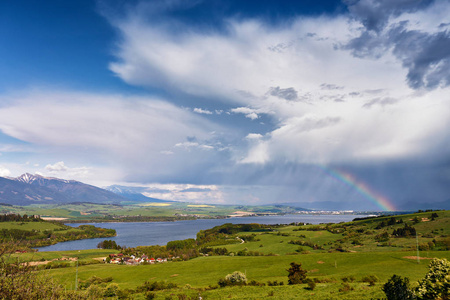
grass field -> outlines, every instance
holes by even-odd
[[[430,219],[430,212],[418,213],[411,215],[396,216],[392,225],[387,225],[392,217],[359,220],[349,223],[275,227],[270,231],[257,231],[238,232],[229,237],[245,238],[247,242],[231,244],[218,245],[214,247],[225,247],[231,254],[224,256],[201,256],[191,260],[152,265],[140,265],[136,266],[105,264],[96,264],[82,265],[78,267],[78,278],[83,281],[96,276],[103,278],[112,277],[112,282],[118,284],[121,290],[135,289],[146,281],[152,282],[156,281],[177,284],[178,288],[154,292],[157,299],[190,299],[198,299],[199,294],[205,299],[378,299],[385,297],[380,287],[394,274],[408,277],[413,286],[425,275],[431,258],[443,258],[450,259],[450,251],[433,251],[430,247],[419,251],[420,261],[416,261],[416,237],[394,237],[390,234],[396,229],[411,225],[416,229],[419,245],[425,246],[434,240],[437,246],[440,240],[447,244],[450,231],[450,212],[440,211],[435,221]],[[50,260],[65,257],[78,257],[80,262],[89,263],[95,258],[103,257],[110,253],[117,253],[113,250],[82,250],[84,251],[29,253],[16,255],[23,261]],[[306,284],[288,286],[287,270],[291,262],[301,263],[303,268],[307,270],[307,278],[314,280],[317,284],[315,290],[308,290]],[[218,280],[238,270],[246,275],[248,280],[266,284],[265,286],[249,286],[217,288]],[[71,262],[71,267],[40,271],[55,279],[69,289],[74,288],[76,272],[75,263]],[[375,275],[379,279],[373,287],[361,280],[368,275]],[[389,232],[390,236],[385,242],[376,241],[376,237],[383,232]],[[238,256],[239,251],[258,252],[261,256]],[[354,278],[344,290],[343,277]],[[283,282],[284,285],[271,286],[267,285],[269,281]],[[144,299],[144,294],[133,294],[133,299]],[[306,241],[306,245],[300,246],[290,241]]]
[[[282,208],[267,206],[242,206],[191,204],[178,202],[164,203],[147,202],[145,203],[125,203],[122,205],[116,205],[85,203],[54,205],[7,206],[0,206],[0,213],[11,213],[33,215],[39,215],[45,217],[67,218],[71,221],[81,220],[86,221],[92,220],[96,221],[100,218],[104,218],[104,221],[111,221],[119,219],[123,217],[173,217],[178,215],[209,218],[220,217],[224,217],[230,215],[237,210],[252,213],[291,213],[296,211],[290,207]]]
[[[306,285],[293,286],[227,288],[211,290],[204,294],[214,299],[226,298],[231,294],[233,299],[255,299],[268,295],[273,289],[281,299],[294,299],[291,294],[294,290],[298,299],[319,297],[324,300],[328,297],[339,299],[351,298],[358,299],[380,298],[384,295],[381,290],[381,284],[394,274],[410,277],[412,283],[423,277],[427,271],[428,260],[421,260],[420,265],[416,261],[405,257],[414,256],[416,252],[384,252],[380,253],[338,253],[295,255],[248,257],[203,257],[183,262],[154,265],[128,266],[102,264],[82,266],[78,268],[78,277],[84,281],[93,276],[110,277],[122,288],[135,288],[145,281],[163,281],[175,283],[182,288],[188,283],[192,288],[202,289],[216,285],[219,279],[235,271],[240,271],[246,274],[248,279],[263,282],[278,280],[287,284],[287,270],[291,262],[301,263],[304,268],[308,270],[308,278],[331,282],[319,283],[314,291],[305,290]],[[46,271],[49,276],[53,276],[68,288],[73,287],[76,269],[72,268],[56,269]],[[343,276],[355,276],[356,282],[350,284],[356,289],[345,293],[339,293]],[[363,276],[375,275],[381,280],[373,287],[369,287],[367,283],[360,282]],[[428,252],[429,257],[450,258],[450,252]],[[93,253],[86,253],[86,256],[97,256]],[[160,292],[161,296],[166,293]]]

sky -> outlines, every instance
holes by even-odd
[[[145,195],[162,199],[203,203],[256,205],[263,204],[301,203],[309,208],[320,208],[327,204],[355,210],[401,210],[413,203],[436,203],[450,200],[450,1],[406,0],[283,1],[261,0],[151,0],[7,1],[0,2],[0,176],[16,177],[26,172],[80,181],[101,187],[112,185],[145,187]]]

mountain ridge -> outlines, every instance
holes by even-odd
[[[0,202],[13,205],[48,204],[60,204],[74,202],[88,202],[104,204],[117,204],[123,201],[128,201],[124,197],[103,189],[74,180],[69,180],[52,177],[46,177],[36,174],[25,173],[15,178],[7,177],[0,177]]]

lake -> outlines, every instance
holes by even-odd
[[[142,222],[98,223],[88,223],[98,227],[116,229],[117,236],[109,238],[102,238],[88,239],[64,242],[45,247],[37,248],[40,251],[56,251],[93,249],[97,248],[97,244],[106,239],[114,240],[120,246],[132,247],[148,245],[166,245],[169,241],[195,238],[197,233],[201,230],[209,229],[226,223],[241,224],[255,223],[266,224],[289,224],[293,222],[299,222],[315,224],[324,223],[337,223],[350,221],[358,217],[367,217],[359,215],[284,215],[253,217],[239,217],[224,219],[204,219],[169,222]],[[67,225],[76,227],[87,223],[76,223]]]

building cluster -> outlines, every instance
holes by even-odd
[[[134,255],[128,256],[123,255],[122,253],[117,253],[119,254],[109,254],[109,259],[105,259],[106,263],[116,264],[137,265],[141,264],[145,264],[166,263],[169,259],[167,258],[150,258],[146,255],[142,255],[141,257],[138,257]],[[175,257],[171,257],[169,260],[175,259]]]

